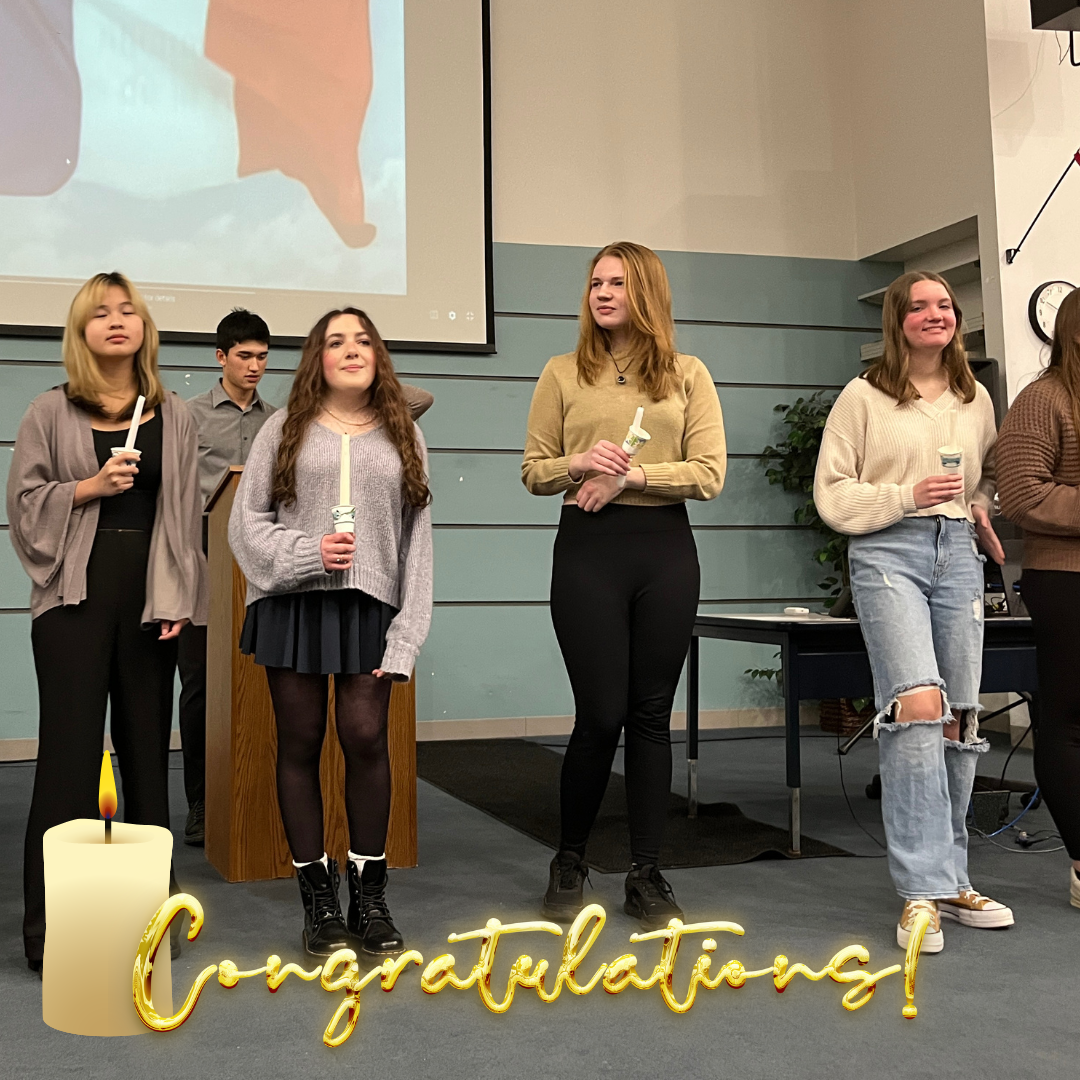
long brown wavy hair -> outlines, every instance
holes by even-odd
[[[1055,379],[1065,389],[1070,401],[1076,435],[1080,439],[1080,289],[1073,289],[1061,303],[1056,318],[1048,367],[1040,374],[1039,378]]]
[[[639,361],[638,376],[641,386],[653,401],[661,401],[676,389],[679,376],[676,360],[675,335],[670,286],[664,265],[654,251],[637,243],[622,241],[605,246],[591,260],[581,307],[579,339],[576,354],[578,379],[592,386],[610,359],[611,332],[597,325],[589,303],[593,273],[598,262],[605,257],[612,256],[622,259],[628,312],[630,317],[630,355]]]
[[[287,413],[277,454],[272,491],[273,500],[283,506],[293,506],[296,501],[296,463],[308,429],[319,414],[328,387],[324,376],[322,356],[327,329],[331,321],[340,315],[349,314],[357,317],[371,338],[375,359],[375,375],[370,390],[370,403],[388,437],[397,450],[403,465],[402,493],[408,505],[420,508],[430,504],[431,495],[413,422],[386,346],[374,324],[366,313],[352,306],[327,312],[313,327],[304,343],[287,404]]]
[[[903,323],[911,308],[911,291],[914,284],[921,281],[934,281],[946,289],[956,316],[956,327],[953,337],[942,352],[942,361],[951,391],[966,404],[975,398],[976,380],[968,362],[963,340],[963,315],[952,288],[946,280],[935,272],[913,271],[902,275],[892,282],[885,293],[882,318],[884,353],[863,375],[871,385],[892,397],[900,404],[905,404],[920,397],[909,377],[909,346],[903,330]]]

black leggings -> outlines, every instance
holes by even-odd
[[[323,806],[320,778],[320,759],[327,724],[328,676],[270,667],[266,671],[276,716],[277,736],[277,791],[286,837],[295,862],[308,862],[320,859],[324,853]],[[378,856],[384,852],[389,817],[391,784],[387,737],[387,724],[391,681],[369,674],[335,675],[335,724],[345,763],[345,802],[351,850],[358,855]]]
[[[46,829],[74,818],[98,818],[98,792],[107,704],[111,704],[110,730],[120,769],[125,822],[169,827],[168,760],[177,641],[159,642],[160,627],[141,628],[150,537],[147,532],[98,530],[87,567],[87,598],[77,605],[54,607],[32,620],[31,636],[39,693],[39,746],[24,853],[24,941],[27,958],[41,959],[45,935],[45,896],[42,839]]]
[[[1022,595],[1031,615],[1036,645],[1039,688],[1038,720],[1035,733],[1034,762],[1036,778],[1071,860],[1080,860],[1080,676],[1077,672],[1077,648],[1080,641],[1080,572],[1024,569],[1021,583]]]
[[[574,694],[576,718],[561,772],[561,847],[584,855],[588,837],[603,799],[621,732],[625,729],[625,773],[632,858],[639,865],[658,862],[671,789],[670,719],[673,700],[689,644],[698,602],[700,577],[695,544],[684,503],[656,508],[610,504],[596,514],[564,506],[554,550],[550,612]]]

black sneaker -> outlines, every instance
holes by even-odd
[[[184,843],[191,846],[204,846],[205,840],[205,804],[203,800],[198,800],[190,806],[186,821],[184,832]]]
[[[583,864],[580,854],[569,851],[559,851],[551,861],[549,873],[549,884],[542,903],[541,912],[545,917],[555,920],[572,921],[580,912],[584,905],[583,898],[583,885],[589,874],[588,868]]]
[[[671,918],[682,918],[683,912],[676,902],[671,886],[662,875],[656,863],[639,866],[635,866],[626,877],[624,912],[633,917],[640,919],[647,929],[657,929],[666,926]]]

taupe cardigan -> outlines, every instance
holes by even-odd
[[[12,544],[32,582],[30,607],[32,619],[55,606],[75,605],[86,599],[87,566],[97,529],[100,500],[94,499],[76,508],[73,504],[77,482],[94,477],[100,470],[94,446],[90,416],[70,402],[62,386],[35,397],[20,425],[8,479],[7,506]],[[208,578],[201,542],[202,503],[198,484],[196,427],[179,396],[168,391],[160,408],[163,422],[162,473],[150,546],[143,623],[188,619],[201,626],[207,622]]]

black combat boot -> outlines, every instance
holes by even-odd
[[[310,955],[324,957],[351,945],[338,900],[338,888],[340,880],[335,859],[328,859],[328,866],[318,861],[297,868],[297,876],[305,911],[303,938],[304,947]]]
[[[546,918],[563,921],[572,921],[580,912],[583,906],[583,885],[589,874],[588,868],[583,864],[581,856],[573,851],[562,850],[558,852],[551,862],[549,870],[549,884],[542,903],[541,912]]]
[[[398,955],[406,949],[403,938],[393,922],[386,900],[385,892],[388,881],[386,858],[365,860],[362,874],[358,871],[356,862],[350,858],[347,864],[347,879],[350,898],[346,928],[353,939],[354,947],[358,946],[366,955],[381,959]]]
[[[671,918],[682,918],[683,912],[676,901],[671,887],[655,864],[635,865],[626,878],[624,910],[626,914],[640,919],[646,928],[657,929],[666,926]]]

